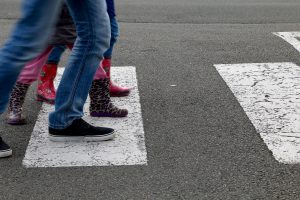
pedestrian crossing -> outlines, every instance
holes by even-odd
[[[23,162],[24,167],[63,167],[86,166],[100,166],[123,165],[147,165],[147,155],[144,138],[144,133],[140,102],[135,67],[129,66],[127,67],[112,67],[112,72],[113,80],[116,80],[120,85],[132,87],[131,93],[128,97],[116,98],[112,98],[115,105],[121,108],[127,108],[129,112],[128,118],[94,118],[90,117],[88,111],[89,97],[84,108],[85,115],[84,119],[93,125],[111,127],[115,129],[116,133],[116,137],[113,141],[99,142],[51,142],[48,138],[48,115],[55,107],[44,103],[41,109],[30,139]],[[57,77],[55,82],[56,87],[60,81],[63,72],[63,68],[59,68]]]
[[[235,96],[267,146],[272,152],[275,159],[282,163],[289,164],[300,164],[300,68],[297,64],[289,62],[265,63],[261,63],[219,64],[215,64],[214,66],[224,80]],[[116,140],[97,143],[57,143],[49,141],[47,135],[47,129],[48,113],[53,110],[53,106],[44,104],[40,112],[31,137],[23,162],[24,167],[57,167],[90,166],[133,165],[147,165],[147,154],[144,135],[141,107],[139,97],[135,67],[112,67],[113,79],[118,81],[121,85],[128,86],[132,86],[132,92],[129,97],[112,99],[117,106],[129,109],[129,116],[123,119],[111,118],[93,118],[89,117],[88,109],[89,99],[85,105],[85,120],[94,125],[111,127],[115,128],[117,132]],[[300,32],[278,32],[273,34],[280,37],[289,43],[300,52]],[[56,84],[57,85],[63,72],[63,68],[60,68]]]
[[[282,163],[289,164],[296,164],[300,163],[300,67],[296,63],[252,63],[230,64],[216,64],[215,67],[218,71],[235,96],[267,146],[272,152],[276,160]],[[300,32],[277,32],[272,34],[280,37],[289,43],[300,52]]]

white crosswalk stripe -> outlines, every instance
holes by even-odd
[[[280,162],[290,164],[300,163],[300,77],[300,67],[292,63],[247,63],[243,64],[220,64],[215,66],[240,103],[247,115],[269,148],[273,153],[274,157]]]
[[[296,49],[300,52],[300,32],[277,32],[273,33],[273,34],[278,36],[285,40],[285,41],[289,43]]]
[[[280,162],[290,164],[300,163],[300,67],[293,63],[246,63],[242,64],[222,64],[214,65],[236,97],[256,129],[272,152],[275,158]],[[300,52],[300,32],[274,32],[273,34],[283,39]]]
[[[143,165],[147,164],[147,155],[144,138],[143,121],[142,122],[141,107],[139,97],[135,67],[129,67],[113,67],[112,70],[113,79],[117,81],[120,85],[127,86],[132,86],[132,91],[129,97],[113,98],[113,101],[117,106],[127,108],[129,112],[129,116],[123,119],[111,118],[93,118],[89,117],[88,108],[89,100],[86,102],[84,110],[86,114],[84,119],[94,125],[111,127],[115,129],[117,136],[113,141],[86,143],[88,142],[81,142],[77,143],[73,142],[65,143],[57,143],[49,141],[48,136],[48,113],[53,110],[53,106],[44,104],[40,112],[33,131],[29,144],[27,148],[25,157],[23,160],[23,165],[27,167],[60,167],[83,166],[98,166],[121,165]],[[56,83],[56,85],[59,81],[64,70],[60,68]]]

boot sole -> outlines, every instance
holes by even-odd
[[[12,155],[12,150],[11,149],[4,151],[0,151],[0,158],[8,157]]]
[[[130,91],[126,92],[122,92],[114,93],[116,92],[112,93],[114,92],[110,92],[110,96],[113,97],[125,97],[129,95],[130,93]]]
[[[24,120],[25,121],[7,121],[7,124],[12,125],[24,125],[28,123]]]
[[[37,95],[36,101],[37,100],[38,101],[47,103],[52,105],[55,104],[55,100],[48,99],[40,95]]]
[[[113,132],[105,135],[91,136],[85,135],[87,136],[60,136],[49,134],[49,140],[55,142],[90,142],[96,142],[112,140],[115,136],[115,133]]]

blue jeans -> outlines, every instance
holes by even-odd
[[[71,54],[60,84],[57,91],[55,107],[55,111],[49,114],[49,126],[52,128],[63,129],[70,125],[74,120],[83,117],[83,107],[87,97],[93,78],[103,54],[109,46],[110,33],[109,18],[106,9],[106,4],[105,0],[66,0],[72,17],[75,22],[78,36]],[[20,72],[26,63],[37,56],[45,47],[48,39],[52,32],[59,10],[62,0],[24,0],[23,14],[16,26],[11,37],[5,45],[0,51],[0,113],[4,111],[8,101],[9,94]],[[45,15],[45,13],[51,13],[51,15]]]
[[[111,29],[111,33],[110,46],[104,54],[104,58],[110,59],[112,56],[114,44],[115,44],[119,36],[119,30],[118,23],[115,17],[111,17],[110,20]]]
[[[112,17],[110,18],[111,32],[110,47],[105,52],[103,56],[105,57],[103,58],[111,59],[113,53],[113,49],[115,44],[116,43],[119,36],[119,29],[117,21],[115,17]],[[62,55],[66,48],[66,46],[64,45],[58,45],[54,47],[50,54],[48,58],[47,63],[56,64],[58,64]]]
[[[41,0],[24,0],[22,6],[22,17],[17,23],[10,37],[0,50],[0,113],[4,112],[7,105],[10,93],[22,69],[26,63],[36,57],[45,47],[50,34],[53,32],[53,28],[55,24],[62,1],[63,0],[53,0],[49,1]],[[49,10],[51,10],[51,15],[45,15]]]
[[[66,45],[58,45],[54,46],[48,58],[47,63],[50,64],[58,64],[60,61],[62,55],[67,47]]]

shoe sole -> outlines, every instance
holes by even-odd
[[[6,123],[10,125],[23,125],[27,124],[27,121],[25,120],[15,121],[11,120],[7,120],[7,122]]]
[[[115,136],[115,133],[113,132],[105,135],[93,136],[60,136],[49,134],[49,140],[55,142],[81,142],[79,141],[88,142],[96,142],[112,140]]]
[[[11,149],[4,151],[0,151],[0,158],[8,157],[12,155],[12,150]]]
[[[37,95],[36,101],[37,100],[38,101],[47,103],[52,105],[55,104],[55,100],[48,99],[40,95]]]

